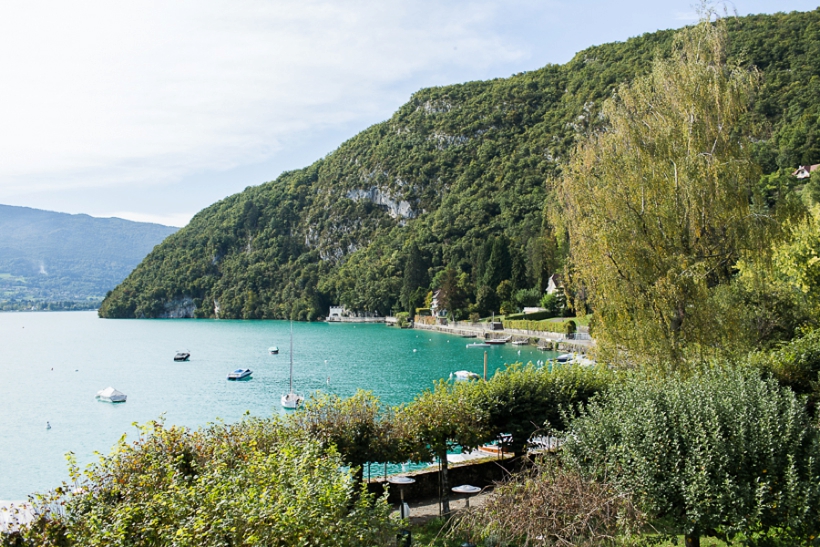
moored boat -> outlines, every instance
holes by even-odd
[[[490,344],[483,342],[477,342],[479,343],[474,343],[466,344],[467,349],[468,348],[479,347],[490,347]]]
[[[486,344],[497,345],[502,345],[507,343],[511,340],[511,336],[506,338],[490,339],[485,340]]]
[[[227,380],[234,381],[241,380],[250,379],[252,373],[252,369],[243,369],[239,368],[227,374]]]
[[[275,355],[279,353],[279,349],[277,346],[273,346],[269,348],[269,352],[271,355]]]
[[[109,387],[104,389],[97,392],[96,396],[97,400],[102,402],[117,403],[122,403],[126,402],[127,396],[123,393],[109,386]]]
[[[280,401],[283,408],[289,410],[295,410],[303,402],[304,398],[293,391],[293,325],[291,320],[290,327],[290,362],[289,385],[289,389],[288,393],[282,395]]]
[[[296,409],[303,402],[304,398],[300,395],[293,392],[290,392],[281,396],[281,404],[283,408],[288,409]]]
[[[175,362],[181,362],[188,361],[190,358],[190,353],[186,351],[180,351],[175,354],[174,359]]]

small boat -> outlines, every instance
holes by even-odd
[[[252,369],[241,369],[241,368],[227,374],[227,380],[234,381],[250,379],[252,373]]]
[[[456,381],[462,381],[477,380],[481,377],[476,373],[469,371],[464,370],[460,370],[450,374],[450,379],[454,379]]]
[[[174,361],[177,362],[184,362],[189,360],[190,358],[190,353],[186,351],[180,351],[182,352],[177,352],[174,357]]]
[[[520,346],[524,345],[527,345],[529,341],[525,340],[516,340],[511,342],[513,343],[511,344]]]
[[[269,352],[271,355],[275,355],[279,353],[279,349],[277,346],[273,346],[269,348]]]
[[[478,342],[480,343],[474,343],[466,344],[467,349],[468,348],[477,347],[490,347],[491,345],[487,343],[483,342]]]
[[[573,354],[569,353],[568,353],[557,356],[555,359],[558,363],[565,363],[570,361],[574,358]]]
[[[502,345],[507,343],[512,339],[509,337],[501,339],[489,339],[485,340],[486,344],[497,345]]]
[[[96,395],[97,400],[102,402],[117,403],[122,403],[126,402],[127,396],[121,392],[109,386],[108,388],[98,391]]]

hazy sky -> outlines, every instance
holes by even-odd
[[[691,24],[697,17],[691,0],[558,1],[544,0],[475,1],[431,0],[314,1],[310,0],[152,1],[129,2],[26,0],[0,3],[0,203],[183,226],[195,212],[230,194],[275,178],[283,171],[308,165],[363,129],[388,117],[419,88],[497,77],[568,61],[575,52],[591,45],[623,40],[647,32]],[[738,0],[729,6],[740,14],[816,9],[818,3],[798,0]]]

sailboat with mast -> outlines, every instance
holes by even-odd
[[[289,388],[289,392],[281,396],[281,404],[284,409],[296,409],[303,402],[304,398],[293,391],[293,332],[292,321],[291,319],[290,330],[290,365]]]

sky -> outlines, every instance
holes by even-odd
[[[0,3],[0,200],[2,204],[184,226],[197,211],[229,195],[276,178],[282,172],[310,165],[368,126],[387,119],[420,88],[508,76],[552,63],[566,63],[580,49],[661,29],[676,28],[697,22],[696,4],[689,0],[464,0],[229,0],[111,2],[107,0],[29,0]],[[739,14],[816,10],[818,0],[737,0],[726,7]]]

